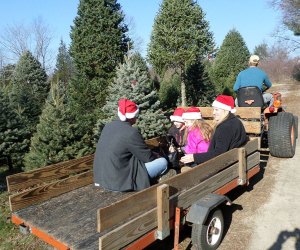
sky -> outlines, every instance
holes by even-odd
[[[275,42],[271,35],[280,23],[280,13],[274,9],[269,4],[269,0],[197,0],[198,3],[206,15],[205,18],[209,23],[210,31],[213,32],[215,41],[217,46],[221,45],[227,33],[234,28],[242,35],[251,54],[255,47],[264,42],[271,45]],[[57,53],[60,40],[61,38],[68,46],[70,43],[70,29],[77,14],[77,8],[80,0],[0,0],[0,35],[5,34],[5,29],[9,26],[23,24],[29,26],[35,19],[42,18],[43,22],[47,25],[52,33],[52,45],[53,53]],[[127,20],[131,20],[129,27],[131,28],[130,34],[140,41],[140,52],[145,56],[151,33],[153,24],[162,0],[119,0]]]

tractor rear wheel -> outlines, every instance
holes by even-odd
[[[295,136],[297,140],[298,138],[298,116],[294,116],[295,130]]]
[[[268,138],[268,143],[271,155],[277,157],[285,158],[289,158],[293,157],[295,153],[296,143],[296,131],[295,120],[293,114],[286,112],[282,112],[274,116],[270,117],[269,121]]]

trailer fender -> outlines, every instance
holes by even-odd
[[[190,208],[188,212],[186,217],[186,221],[196,224],[204,224],[211,210],[226,202],[227,203],[231,204],[231,202],[229,198],[224,195],[221,195],[212,193],[205,196],[193,204]]]

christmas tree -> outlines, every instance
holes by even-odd
[[[125,57],[125,62],[117,67],[116,76],[114,79],[113,83],[109,88],[109,94],[107,101],[102,110],[103,114],[105,118],[98,121],[95,131],[96,136],[100,135],[103,125],[117,117],[118,100],[122,98],[126,98],[134,102],[138,105],[140,110],[139,117],[136,124],[140,130],[142,135],[146,139],[160,135],[166,132],[166,131],[169,126],[169,121],[164,115],[162,109],[160,108],[160,104],[156,90],[151,88],[151,81],[145,71],[141,70],[134,58],[130,56]]]
[[[29,170],[48,165],[74,158],[81,156],[81,155],[78,156],[79,149],[83,145],[78,145],[79,141],[75,133],[76,129],[75,125],[72,123],[70,114],[65,103],[65,90],[63,81],[58,83],[52,83],[49,95],[37,126],[37,130],[31,139],[30,152],[25,157],[25,164],[26,170]]]
[[[0,104],[1,102],[0,109],[0,158],[6,158],[9,169],[12,170],[13,166],[21,166],[21,163],[24,153],[28,150],[30,133],[23,123],[22,118],[18,116],[11,106],[7,96],[5,96],[0,90]]]
[[[12,88],[10,94],[10,100],[15,110],[18,110],[21,115],[26,121],[26,126],[30,129],[31,133],[35,131],[38,120],[43,108],[43,106],[47,97],[49,89],[49,84],[47,81],[47,75],[45,71],[42,67],[39,61],[27,50],[20,58],[15,68],[12,79]]]

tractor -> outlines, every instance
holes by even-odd
[[[296,147],[296,140],[298,136],[298,117],[292,114],[293,113],[286,112],[282,104],[282,97],[280,92],[272,93],[274,100],[273,104],[270,106],[266,106],[264,103],[261,91],[258,87],[244,87],[239,89],[237,94],[238,104],[239,107],[261,107],[261,136],[260,134],[262,148],[269,148],[270,154],[275,157],[286,158],[290,158],[294,156]]]

